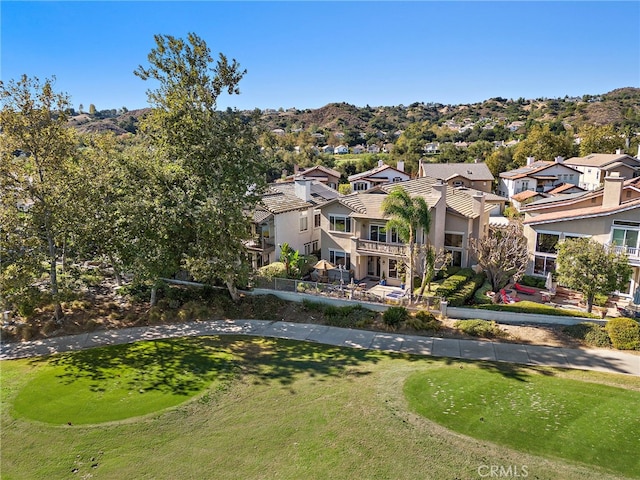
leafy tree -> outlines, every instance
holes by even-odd
[[[303,259],[297,250],[293,250],[288,243],[285,242],[281,245],[280,260],[285,266],[285,269],[288,277],[292,277],[297,273],[299,269],[299,265]]]
[[[614,153],[617,149],[621,149],[625,147],[625,140],[615,129],[612,125],[604,125],[600,126],[592,125],[586,125],[579,130],[580,141],[579,150],[580,156],[586,156],[592,153]]]
[[[568,239],[558,244],[558,253],[556,267],[559,283],[568,287],[582,292],[585,298],[588,312],[591,312],[595,295],[608,295],[612,292],[626,287],[632,275],[632,269],[625,254],[620,254],[590,238],[579,238],[577,239]]]
[[[338,186],[338,190],[341,195],[348,195],[352,193],[352,188],[350,184],[346,183],[342,184],[341,184]]]
[[[239,299],[237,285],[246,281],[250,267],[244,253],[244,241],[250,237],[249,221],[245,213],[255,207],[264,184],[264,173],[258,145],[254,117],[243,116],[237,110],[217,111],[217,100],[222,93],[239,94],[238,84],[246,72],[235,60],[229,62],[222,53],[215,63],[206,42],[191,32],[186,40],[167,35],[155,35],[156,46],[148,55],[149,67],[140,66],[134,73],[143,80],[153,80],[159,84],[158,88],[147,91],[152,110],[140,123],[141,132],[152,148],[152,152],[164,165],[163,172],[169,175],[171,182],[161,184],[164,190],[161,201],[171,222],[168,226],[174,239],[185,249],[176,254],[182,265],[199,281],[223,281],[235,301]],[[158,262],[142,262],[151,267],[146,272],[152,278],[167,269],[157,270]]]
[[[517,166],[524,166],[526,162],[526,158],[531,156],[539,160],[550,161],[558,156],[562,156],[566,158],[572,157],[575,152],[572,138],[567,132],[556,134],[551,131],[549,125],[533,125],[528,133],[526,138],[519,143],[515,148],[513,158]]]
[[[0,97],[2,104],[0,115],[0,181],[3,241],[8,241],[3,247],[1,270],[3,276],[11,272],[20,272],[24,281],[35,280],[41,273],[43,263],[47,265],[50,291],[55,307],[54,312],[56,321],[61,322],[63,314],[59,298],[59,287],[57,266],[72,217],[69,213],[74,201],[68,194],[69,173],[76,144],[73,131],[67,127],[66,111],[69,107],[68,96],[53,92],[52,79],[41,82],[36,78],[30,78],[25,75],[18,81],[0,82]],[[18,211],[22,204],[24,211]]]
[[[391,217],[386,226],[387,230],[396,229],[401,240],[408,244],[409,255],[408,256],[408,270],[407,281],[409,286],[411,301],[413,298],[413,284],[416,248],[416,235],[419,229],[422,229],[427,235],[430,230],[431,218],[429,207],[424,198],[419,196],[413,197],[401,186],[396,186],[391,190],[389,194],[382,202],[382,209],[385,216]]]
[[[471,249],[477,259],[478,264],[486,274],[494,291],[500,290],[512,277],[516,282],[524,274],[528,259],[527,241],[523,233],[523,228],[521,222],[513,221],[506,226],[491,226],[487,235],[481,239],[473,238],[469,241]]]
[[[451,254],[444,249],[436,250],[431,244],[419,245],[419,249],[422,259],[422,279],[419,296],[423,297],[425,289],[430,289],[432,281],[437,270],[442,268],[451,262]]]
[[[500,174],[511,169],[511,165],[513,165],[513,159],[512,155],[513,149],[503,147],[496,150],[494,150],[487,158],[485,163],[494,177],[498,178]]]
[[[89,109],[89,114],[91,115],[95,115],[96,113],[96,108],[94,104],[90,104]]]

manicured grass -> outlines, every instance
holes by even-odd
[[[202,340],[199,345],[190,340],[186,341],[158,341],[99,348],[60,355],[45,361],[43,366],[28,384],[18,394],[13,405],[14,415],[53,424],[88,424],[120,420],[143,415],[176,405],[199,393],[215,381],[224,381],[233,375],[233,365],[231,353],[207,346]]]
[[[573,463],[552,456],[540,457],[455,433],[411,411],[402,389],[407,378],[415,372],[439,372],[449,364],[451,378],[471,367],[469,363],[373,352],[289,341],[227,336],[160,341],[161,357],[155,356],[153,343],[103,349],[41,359],[0,362],[2,408],[0,414],[1,465],[2,479],[101,478],[152,478],[159,479],[198,478],[234,479],[241,478],[314,478],[410,479],[479,478],[478,467],[485,465],[527,465],[530,478],[601,479],[618,478],[615,472],[603,469],[600,463]],[[68,425],[66,416],[61,424],[41,423],[17,415],[14,407],[25,390],[47,370],[65,367],[74,373],[72,379],[93,377],[94,391],[82,394],[83,403],[100,401],[102,386],[114,384],[99,371],[117,372],[122,364],[133,370],[140,368],[134,351],[140,354],[144,371],[151,371],[159,390],[183,402],[146,415],[98,424],[98,411],[88,425]],[[513,368],[512,375],[540,375],[540,371],[562,383],[564,377],[590,382],[606,383],[640,393],[640,378],[591,372]],[[188,366],[199,365],[202,383],[193,388],[175,388],[181,383],[174,377],[161,382],[163,369],[151,367],[152,360],[174,371],[176,377]],[[616,436],[616,447],[623,451],[637,446],[637,437],[629,444],[624,436]],[[602,434],[608,441],[614,434],[605,425]],[[177,352],[178,361],[169,362],[168,351]],[[156,392],[150,388],[143,394],[132,391],[143,397]],[[491,373],[498,379],[505,373],[496,370]],[[107,411],[118,406],[102,405]]]
[[[544,456],[557,457],[598,465],[629,476],[640,475],[640,457],[637,452],[640,433],[640,392],[535,374],[518,373],[507,367],[496,368],[470,364],[439,368],[413,374],[406,381],[405,392],[414,410],[448,428],[479,439],[488,440],[520,450]]]

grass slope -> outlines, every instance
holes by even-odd
[[[15,416],[13,407],[25,388],[58,358],[1,362],[2,388],[1,432],[2,450],[2,479],[98,478],[109,479],[134,478],[174,479],[179,478],[282,478],[286,479],[315,478],[409,479],[478,478],[479,465],[527,465],[531,478],[591,479],[620,477],[597,466],[540,457],[460,435],[411,412],[402,390],[406,379],[415,372],[439,371],[451,361],[395,355],[287,341],[230,337],[175,340],[186,352],[190,345],[194,355],[209,355],[212,349],[224,353],[221,372],[233,372],[229,377],[213,379],[201,393],[179,405],[140,417],[94,425],[53,425]],[[548,374],[608,383],[640,392],[640,379],[590,372],[544,371]],[[92,370],[91,362],[82,368]]]

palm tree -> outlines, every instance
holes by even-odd
[[[392,218],[386,223],[387,230],[396,229],[401,240],[408,244],[409,251],[408,272],[407,276],[410,293],[410,301],[413,301],[413,279],[414,273],[416,234],[419,228],[423,229],[426,235],[430,232],[431,218],[429,207],[423,197],[411,197],[407,191],[401,186],[397,186],[392,189],[387,197],[383,200],[382,205],[383,213]]]

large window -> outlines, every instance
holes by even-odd
[[[330,227],[330,231],[334,232],[345,233],[350,233],[352,230],[351,222],[351,218],[346,216],[336,215],[329,215]]]
[[[368,189],[368,183],[364,182],[355,182],[353,188],[354,191],[363,191]]]
[[[560,234],[544,233],[538,233],[536,243],[536,252],[548,253],[557,254],[557,244],[560,239]]]
[[[307,212],[302,212],[299,219],[300,232],[303,232],[308,230],[308,221]]]
[[[315,211],[314,214],[314,228],[320,228],[321,226],[321,214],[319,211]]]
[[[615,221],[612,230],[612,238],[611,242],[616,246],[622,246],[635,249],[639,246],[638,242],[640,235],[640,222],[622,221]]]
[[[550,272],[555,272],[555,268],[556,260],[555,256],[550,256],[536,255],[534,259],[534,274],[537,275],[546,276]]]
[[[451,254],[451,266],[462,266],[463,243],[464,241],[463,234],[457,233],[445,233],[445,250]]]
[[[394,259],[389,259],[389,263],[388,276],[390,278],[398,278],[398,260]]]
[[[343,251],[329,249],[329,260],[333,265],[338,266],[342,266],[347,269],[351,268],[350,267],[350,254]]]
[[[398,236],[397,229],[392,228],[389,232],[386,227],[382,225],[370,225],[370,234],[369,239],[373,241],[382,242],[399,243],[400,241]]]

